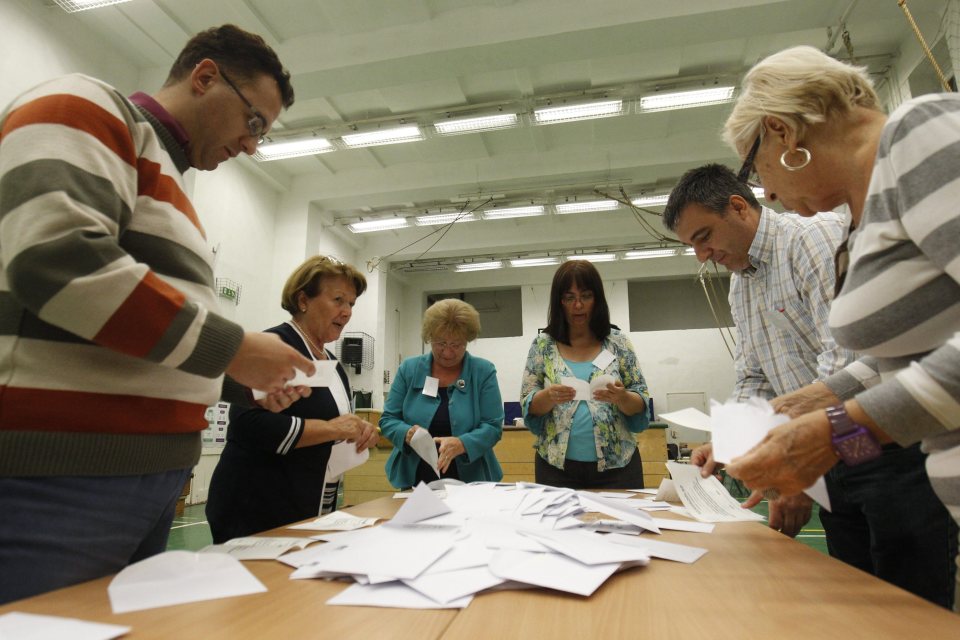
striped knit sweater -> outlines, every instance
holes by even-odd
[[[833,305],[830,317],[831,331],[839,344],[873,357],[866,362],[879,373],[881,382],[864,390],[856,381],[870,378],[863,361],[838,376],[830,388],[854,392],[863,409],[895,440],[904,445],[922,440],[927,451],[947,453],[953,458],[949,469],[934,470],[935,453],[928,462],[931,482],[948,505],[960,505],[960,97],[956,94],[923,96],[905,103],[890,116],[882,135],[860,227],[851,236],[850,268],[842,290]],[[945,481],[953,485],[951,499],[944,497]],[[953,507],[955,518],[960,509]]]
[[[19,97],[0,118],[0,475],[112,475],[150,473],[193,466],[197,460],[205,407],[218,400],[222,373],[242,341],[243,329],[210,311],[216,308],[211,258],[199,220],[183,189],[182,174],[190,165],[185,154],[162,125],[109,86],[89,77],[74,75],[47,82]]]

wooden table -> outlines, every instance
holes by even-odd
[[[654,559],[648,567],[632,569],[610,578],[590,599],[539,589],[505,591],[480,595],[465,610],[410,610],[328,606],[324,603],[348,584],[313,580],[288,580],[292,569],[275,561],[247,561],[246,565],[270,590],[264,593],[117,615],[112,615],[107,594],[108,577],[0,607],[0,614],[15,611],[57,615],[131,626],[130,640],[185,638],[213,639],[383,638],[436,639],[595,639],[634,638],[699,640],[705,638],[771,639],[858,638],[960,638],[960,617],[828,557],[756,523],[719,524],[711,535],[666,531],[658,539],[709,548],[710,552],[692,566]],[[358,516],[392,516],[400,501],[383,498],[348,509]],[[270,535],[304,535],[279,528]]]

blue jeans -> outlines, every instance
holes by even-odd
[[[81,476],[0,478],[0,604],[101,577],[118,571],[129,564],[164,551],[178,498],[191,470],[185,469],[146,475],[109,477]]]
[[[833,511],[820,510],[830,555],[941,606],[953,607],[957,548],[957,526],[931,487],[925,467],[925,456],[916,445],[904,448],[888,445],[879,459],[856,466],[836,465],[825,475]]]

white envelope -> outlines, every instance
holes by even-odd
[[[15,612],[0,615],[0,640],[62,640],[66,638],[73,640],[111,640],[124,635],[131,631],[131,627],[91,622],[70,618]]]
[[[118,614],[132,611],[268,591],[266,587],[244,567],[240,561],[228,555],[213,553],[195,553],[184,551],[168,551],[128,566],[115,576],[108,586],[108,593],[114,613]]]
[[[431,468],[439,479],[440,475],[438,467],[438,455],[437,446],[432,436],[428,430],[421,428],[415,431],[409,445]]]
[[[329,388],[338,385],[342,386],[342,382],[336,368],[337,364],[337,360],[314,360],[315,372],[311,377],[307,375],[299,369],[295,369],[295,376],[285,384],[288,386],[306,386],[314,388],[326,387]],[[260,390],[253,390],[253,397],[258,400],[266,397],[267,393]]]
[[[359,453],[356,450],[356,443],[352,442],[342,441],[333,445],[331,452],[325,477],[326,482],[335,481],[347,471],[363,464],[369,459],[369,448]]]

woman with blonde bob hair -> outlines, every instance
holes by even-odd
[[[432,346],[428,353],[406,359],[400,366],[387,398],[380,424],[382,434],[393,442],[394,448],[386,464],[387,475],[392,485],[399,488],[407,488],[438,479],[438,475],[411,447],[412,438],[431,438],[438,450],[438,470],[441,478],[451,478],[466,481],[500,481],[503,472],[492,450],[501,437],[504,413],[496,370],[493,364],[466,351],[467,344],[476,339],[480,331],[479,313],[472,305],[457,299],[443,299],[430,306],[424,314],[421,331],[422,340]]]
[[[351,316],[356,299],[366,288],[366,278],[353,267],[328,256],[317,255],[307,259],[288,278],[281,295],[281,307],[291,315],[290,320],[266,330],[314,361],[319,371],[330,369],[322,386],[291,388],[271,408],[279,414],[259,408],[232,407],[226,445],[211,480],[206,511],[214,542],[219,543],[235,537],[245,536],[335,510],[338,478],[327,477],[327,467],[333,445],[338,441],[352,442],[358,452],[373,446],[379,438],[374,426],[351,413],[350,384],[344,369],[324,345],[337,340]],[[332,367],[324,367],[324,361],[332,361]]]
[[[756,490],[775,490],[788,496],[798,493],[836,465],[851,479],[854,469],[869,470],[895,452],[899,474],[914,473],[924,458],[915,445],[921,443],[931,486],[955,519],[960,519],[960,241],[960,95],[930,94],[909,100],[886,116],[865,70],[836,61],[812,47],[793,47],[761,61],[745,76],[742,91],[726,124],[724,137],[745,160],[739,176],[745,181],[757,173],[768,199],[808,217],[846,204],[852,216],[851,233],[837,255],[838,293],[831,307],[830,330],[837,343],[864,355],[860,360],[830,378],[774,400],[774,406],[794,419],[772,430],[757,447],[728,466],[728,472]],[[886,517],[888,527],[902,531],[902,541],[888,540],[886,562],[911,563],[921,551],[903,531],[932,527],[944,532],[927,582],[936,583],[923,596],[948,606],[953,602],[949,558],[956,555],[956,533],[938,524],[947,518],[947,510],[911,503],[902,523],[885,501],[898,498],[884,489],[881,474],[862,473],[856,490],[875,493],[866,509],[877,509],[875,523]],[[872,537],[863,542],[873,553],[883,546]]]

